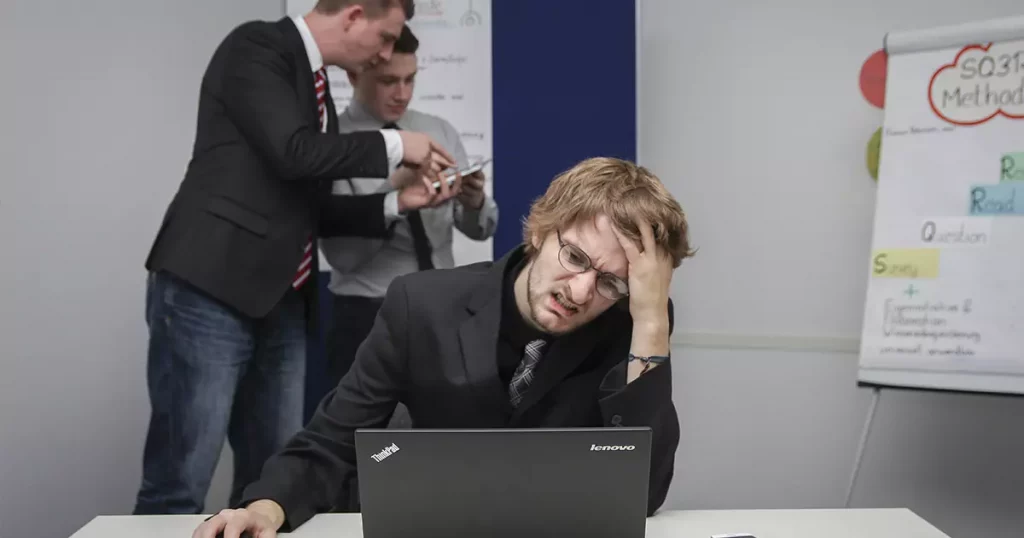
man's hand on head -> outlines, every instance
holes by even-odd
[[[637,223],[641,236],[639,245],[625,237],[619,230],[614,229],[620,243],[626,254],[629,266],[628,271],[629,305],[634,324],[649,325],[668,325],[668,302],[671,280],[674,269],[673,261],[669,254],[655,242],[653,228],[649,223],[638,221]]]
[[[633,329],[630,353],[639,357],[667,357],[669,353],[669,336],[668,303],[671,279],[674,268],[672,257],[655,242],[652,225],[638,220],[637,225],[641,235],[639,244],[627,238],[617,229],[613,228],[628,260],[629,309],[633,322]],[[632,382],[644,372],[657,366],[655,362],[631,361],[628,366],[627,381]]]

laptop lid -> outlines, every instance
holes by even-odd
[[[356,435],[359,486],[364,538],[412,538],[476,536],[519,538],[542,536],[586,536],[590,538],[641,538],[645,535],[651,446],[651,428],[609,428],[429,430],[357,430]]]

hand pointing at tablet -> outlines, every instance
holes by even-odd
[[[437,207],[460,193],[462,185],[462,174],[457,174],[454,181],[450,185],[448,181],[441,181],[438,189],[434,187],[435,182],[429,176],[421,175],[422,181],[418,182],[414,181],[401,188],[398,195],[398,207],[400,214],[408,211],[428,207]]]
[[[417,169],[423,176],[430,177],[432,181],[440,179],[440,174],[443,170],[455,166],[455,160],[450,153],[426,134],[403,130],[398,132],[402,139],[403,147],[403,164]]]

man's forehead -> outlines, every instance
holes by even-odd
[[[617,243],[617,238],[614,231],[611,219],[602,214],[592,219],[580,220],[573,223],[563,229],[563,235],[569,235],[575,237],[585,237],[590,240],[602,243],[606,241]]]
[[[417,63],[415,55],[403,53],[393,53],[390,59],[377,65],[374,69],[374,73],[380,76],[397,76],[404,77],[417,72]]]
[[[565,229],[562,235],[563,240],[580,248],[591,258],[593,262],[604,270],[616,271],[621,267],[625,270],[625,254],[612,227],[610,220],[598,218],[593,221],[578,223]]]
[[[405,24],[405,19],[404,12],[400,6],[392,6],[385,15],[380,19],[381,29],[395,39],[400,35]]]

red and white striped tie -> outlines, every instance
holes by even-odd
[[[319,126],[322,133],[325,129],[326,125],[326,78],[325,69],[323,67],[315,73],[314,80],[314,85],[317,101],[317,108],[319,120]],[[302,259],[293,282],[293,287],[298,290],[308,279],[311,273],[312,263],[314,254],[313,249],[313,240],[311,236],[305,245]]]

